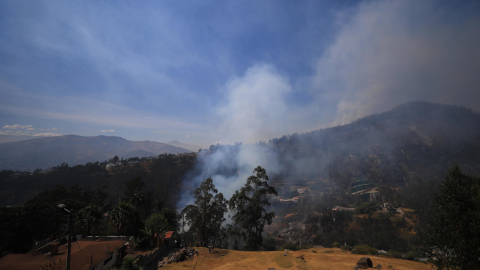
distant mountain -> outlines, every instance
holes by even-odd
[[[22,135],[16,136],[18,135],[0,135],[0,143],[12,142],[19,141],[27,140],[31,139],[40,138],[38,137]]]
[[[34,170],[38,168],[50,168],[61,164],[66,163],[72,166],[89,162],[102,161],[109,159],[116,155],[124,158],[148,156],[152,156],[167,153],[178,153],[191,152],[190,150],[162,143],[150,141],[130,141],[120,137],[110,136],[104,136],[86,137],[74,135],[69,135],[65,136],[51,137],[10,142],[0,144],[0,169],[25,170]]]
[[[177,140],[173,140],[175,141],[168,142],[167,144],[177,147],[179,147],[190,150],[194,152],[198,152],[198,150],[202,148],[201,146],[190,144],[183,143]]]

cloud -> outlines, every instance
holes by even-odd
[[[468,4],[454,8],[439,8],[440,3],[433,1],[402,1],[368,1],[361,4],[356,8],[339,13],[337,21],[339,30],[334,41],[317,63],[312,90],[316,104],[326,103],[335,104],[336,114],[333,124],[344,124],[363,116],[388,110],[400,104],[418,99],[441,103],[457,104],[480,110],[480,77],[478,73],[480,66],[480,18],[474,11],[470,11]]]
[[[31,125],[22,126],[22,125],[15,124],[13,125],[6,125],[2,128],[7,129],[23,129],[27,128],[27,130],[32,130],[33,128],[33,126]]]
[[[35,134],[32,136],[39,137],[47,137],[58,136],[62,136],[62,134],[56,133],[37,133],[39,134]]]
[[[0,99],[0,112],[17,114],[23,116],[40,118],[54,120],[61,120],[76,123],[83,123],[134,128],[139,128],[154,129],[161,126],[163,130],[174,131],[178,133],[182,133],[193,130],[200,131],[207,129],[200,124],[186,122],[179,119],[158,115],[155,113],[134,109],[107,102],[98,101],[93,99],[74,97],[55,97],[51,96],[47,97],[33,93],[26,93],[21,90],[17,89],[17,91],[8,91],[4,99]],[[11,104],[20,104],[18,103],[34,104],[31,106],[17,106]],[[36,100],[42,99],[42,106],[37,107]],[[60,130],[55,127],[51,130]],[[3,85],[9,89],[8,85]]]
[[[98,132],[105,133],[110,132],[114,132],[114,130],[101,130]]]

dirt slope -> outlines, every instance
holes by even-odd
[[[262,269],[266,270],[270,268],[281,269],[309,269],[332,270],[340,269],[351,270],[355,266],[357,261],[365,255],[356,255],[341,251],[340,249],[318,249],[316,254],[309,250],[288,252],[286,257],[282,251],[260,252],[227,251],[221,250],[216,254],[208,253],[208,249],[202,248],[197,248],[201,256],[183,262],[170,264],[161,269],[169,270],[178,269],[184,269],[207,270],[220,269],[224,270],[231,269]],[[431,265],[412,261],[375,256],[368,256],[372,261],[374,265],[381,264],[384,269],[394,269],[398,270],[419,269],[431,270]],[[297,258],[304,254],[305,262]],[[323,253],[326,251],[333,251],[333,253]]]

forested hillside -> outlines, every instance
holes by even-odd
[[[145,183],[146,186],[160,203],[166,203],[171,205],[175,205],[182,186],[183,175],[192,168],[195,160],[195,154],[181,154],[177,155],[169,154],[164,154],[152,159],[145,159],[133,158],[128,160],[120,161],[120,165],[108,170],[105,165],[97,162],[90,162],[84,165],[79,165],[71,167],[66,164],[62,164],[53,168],[48,171],[37,170],[32,173],[15,173],[14,171],[6,170],[0,172],[0,205],[21,205],[37,194],[47,189],[53,188],[57,185],[61,185],[67,188],[76,187],[89,191],[97,187],[105,185],[109,195],[105,201],[116,203],[125,190],[123,183],[136,177],[141,177]]]
[[[391,185],[403,185],[418,179],[431,180],[441,180],[452,165],[459,164],[466,173],[480,173],[480,113],[466,108],[418,101],[405,104],[385,113],[372,115],[358,120],[350,124],[324,129],[302,134],[295,134],[276,139],[270,140],[268,144],[278,153],[285,170],[285,176],[294,171],[297,177],[303,177],[309,179],[326,178],[339,184],[349,184],[352,176],[367,174],[369,179],[379,184],[384,183]],[[302,165],[300,170],[291,170],[298,167]]]
[[[260,142],[253,146],[247,146],[239,144],[228,146],[216,145],[199,154],[199,163],[204,163],[201,168],[216,168],[210,171],[211,175],[221,175],[234,178],[242,168],[238,157],[246,154],[241,151],[247,147],[254,147],[253,153],[267,153],[275,161],[265,165],[270,177],[280,196],[288,199],[298,195],[296,188],[308,188],[312,196],[302,208],[295,207],[289,210],[276,207],[277,213],[290,214],[298,212],[307,213],[319,213],[336,205],[351,206],[359,202],[357,197],[350,195],[352,184],[357,176],[363,176],[374,185],[381,194],[380,202],[388,202],[415,210],[415,230],[420,231],[426,226],[432,214],[430,209],[438,184],[442,181],[450,168],[457,164],[467,174],[480,175],[480,114],[467,108],[419,101],[405,104],[385,113],[372,115],[358,120],[346,125],[323,129],[301,134],[288,135],[265,142]],[[214,164],[207,156],[222,153],[221,159]],[[298,222],[307,222],[304,214],[296,217]],[[308,235],[302,235],[307,239],[314,236],[315,231]],[[366,234],[364,241],[368,241],[370,235]],[[312,219],[317,225],[317,218]]]

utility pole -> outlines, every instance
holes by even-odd
[[[69,213],[69,232],[67,242],[67,251],[66,266],[66,270],[70,270],[71,254],[71,240],[73,233],[73,216],[71,210],[66,209],[64,204],[60,204],[57,206],[63,209]]]
[[[71,245],[73,226],[73,217],[71,212],[69,212],[69,231],[68,240],[67,257],[66,266],[66,270],[70,270],[71,258]]]

